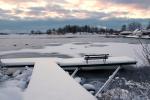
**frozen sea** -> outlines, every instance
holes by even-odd
[[[106,38],[105,36],[97,35],[2,35],[4,36],[0,36],[0,54],[1,58],[13,58],[32,57],[58,57],[63,58],[80,57],[85,55],[86,54],[101,54],[106,53],[111,55],[109,56],[129,56],[137,60],[138,60],[138,65],[144,64],[145,66],[145,62],[143,62],[142,51],[142,47],[139,41],[139,39],[133,38],[121,38],[123,37],[117,38]],[[145,44],[145,43],[149,45],[150,44],[150,40],[148,39],[141,39],[142,43]]]
[[[42,57],[53,57],[66,58],[81,57],[85,55],[86,54],[101,54],[106,53],[111,55],[109,56],[128,56],[133,58],[137,60],[138,62],[137,66],[138,68],[129,69],[125,69],[120,71],[109,88],[109,90],[107,91],[102,95],[100,97],[101,100],[108,98],[115,100],[120,97],[122,97],[121,100],[149,100],[150,95],[149,91],[149,85],[150,77],[149,71],[150,69],[147,67],[142,67],[148,65],[144,58],[142,54],[142,47],[139,41],[141,41],[144,45],[148,44],[149,45],[150,44],[150,40],[148,39],[141,39],[141,40],[134,38],[106,38],[105,36],[97,35],[5,35],[1,36],[0,37],[0,54],[1,58],[7,58]],[[19,96],[20,97],[16,97],[16,100],[20,100],[21,99],[20,95],[22,95],[22,92],[26,86],[26,81],[30,76],[30,72],[28,76],[28,74],[27,73],[31,71],[29,70],[31,69],[26,68],[22,70],[22,75],[18,74],[20,72],[15,72],[17,75],[8,78],[7,76],[3,77],[6,81],[0,82],[1,84],[0,97],[4,96],[2,93],[6,92],[6,94],[11,94],[8,92],[11,92],[16,91]],[[94,85],[96,89],[95,88],[96,92],[102,85],[113,71],[113,70],[108,71],[104,70],[100,71],[87,71],[83,72],[81,71],[76,75],[81,78],[84,83]],[[3,100],[11,100],[7,98]],[[14,83],[16,87],[12,87],[10,86],[14,86]],[[24,78],[25,82],[21,79]],[[15,71],[17,70],[18,71],[18,68],[16,68]],[[16,94],[12,94],[12,96],[14,95]]]

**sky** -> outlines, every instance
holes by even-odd
[[[67,24],[78,25],[83,25],[87,24],[93,26],[105,27],[114,28],[120,28],[121,25],[126,24],[133,21],[137,21],[143,23],[141,24],[146,25],[150,19],[150,0],[0,0],[0,32],[29,32],[33,29],[34,30],[39,30],[44,31],[50,28],[61,27]]]

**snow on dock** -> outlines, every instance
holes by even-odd
[[[103,59],[91,60],[89,60],[87,64],[86,60],[83,59],[85,58],[74,58],[62,59],[58,60],[58,64],[61,66],[82,66],[80,67],[87,66],[92,66],[96,65],[100,66],[109,65],[125,65],[136,64],[136,60],[134,60],[134,59],[130,57],[123,56],[121,57],[109,57],[104,63]]]
[[[32,76],[31,75],[31,79],[26,91],[25,92],[24,96],[24,100],[96,100],[96,98],[87,91],[79,84],[67,73],[59,66],[53,61],[49,59],[45,60],[44,58],[44,60],[40,60],[35,62],[35,64]]]
[[[63,68],[64,67],[72,68],[75,67],[80,67],[87,68],[91,67],[95,68],[93,67],[100,69],[113,69],[117,68],[114,66],[119,65],[132,65],[136,64],[137,61],[135,59],[128,57],[125,56],[121,57],[108,57],[104,63],[103,59],[91,60],[87,61],[89,62],[87,64],[83,57],[79,58],[69,58],[65,59],[59,58],[17,58],[5,59],[1,59],[1,61],[3,64],[3,65],[8,67],[11,66],[17,66],[30,65],[34,65],[35,62],[40,60],[45,61],[43,60],[48,60],[53,59],[57,64]]]

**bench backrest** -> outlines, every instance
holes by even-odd
[[[99,55],[85,55],[84,59],[86,60],[97,59],[108,59],[109,54],[101,54]]]

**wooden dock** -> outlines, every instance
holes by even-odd
[[[29,84],[26,90],[24,95],[24,99],[22,100],[96,100],[96,97],[95,97],[86,90],[79,84],[67,73],[55,63],[56,62],[49,59],[47,60],[42,60],[35,62],[35,64],[32,76]]]

